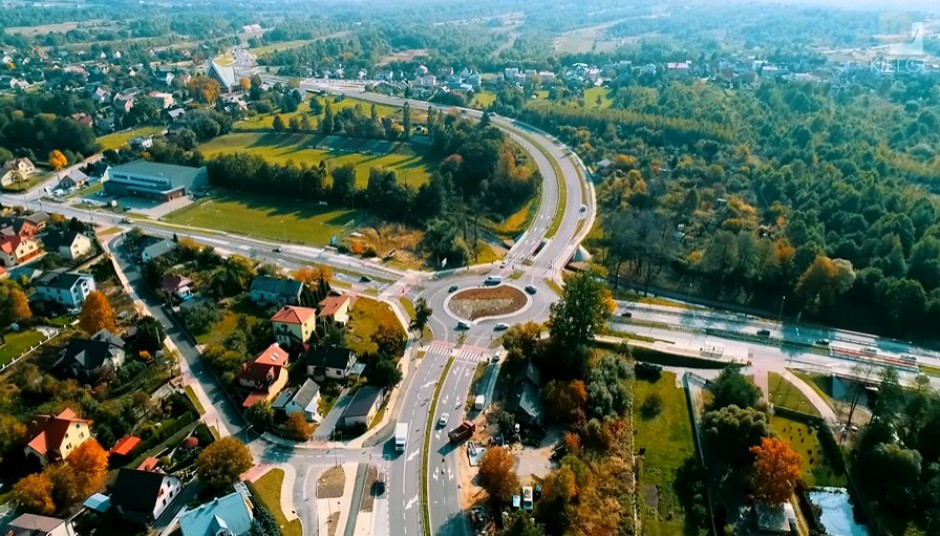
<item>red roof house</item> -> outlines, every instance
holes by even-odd
[[[238,376],[239,385],[254,390],[243,402],[243,407],[249,407],[257,402],[273,400],[286,386],[288,378],[288,353],[275,342],[258,355],[253,362],[244,365]]]
[[[28,442],[25,448],[26,456],[36,456],[42,465],[52,462],[64,460],[79,446],[91,437],[90,428],[92,421],[79,418],[75,412],[67,408],[57,416],[45,415],[37,415],[29,425],[26,436]]]

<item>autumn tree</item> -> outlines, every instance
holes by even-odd
[[[7,306],[8,310],[6,316],[10,322],[21,322],[32,317],[32,313],[26,296],[24,292],[18,288],[14,288],[9,291]]]
[[[333,271],[329,266],[323,265],[315,265],[304,266],[293,273],[293,278],[304,283],[309,288],[317,288],[320,284],[321,280],[328,282],[333,279]]]
[[[290,413],[284,426],[285,434],[291,439],[299,441],[304,441],[308,439],[313,432],[314,428],[306,419],[303,412],[295,411]]]
[[[755,494],[758,499],[770,505],[777,505],[786,501],[790,498],[800,477],[801,456],[793,450],[787,442],[781,439],[764,437],[759,445],[754,446],[749,450],[755,455],[754,470],[754,476]]]
[[[387,356],[400,356],[404,350],[405,340],[402,332],[397,325],[394,325],[389,322],[384,322],[378,326],[378,328],[370,337],[371,341],[376,344],[378,353]]]
[[[204,75],[198,75],[191,79],[187,87],[192,92],[202,101],[210,105],[214,105],[220,94],[220,84],[214,79]]]
[[[213,443],[200,453],[196,462],[196,469],[198,474],[208,486],[217,490],[223,490],[238,481],[240,475],[252,467],[254,460],[248,448],[239,440],[233,437],[225,437]]]
[[[4,456],[15,448],[21,445],[21,442],[26,432],[26,427],[13,416],[6,414],[0,414],[0,462],[2,462]]]
[[[240,86],[242,91],[246,92],[250,90],[252,86],[250,79],[246,77],[242,77],[239,81]]]
[[[63,169],[69,163],[66,157],[60,150],[54,150],[49,153],[48,158],[48,162],[51,167],[56,171]]]
[[[801,276],[795,288],[796,293],[801,296],[808,307],[826,306],[832,304],[836,296],[845,292],[851,288],[855,280],[856,275],[853,266],[849,261],[842,259],[832,259],[820,254]]]
[[[588,397],[587,389],[584,382],[580,380],[565,381],[553,380],[547,384],[543,390],[543,396],[548,414],[554,419],[564,422],[574,419],[579,411],[583,413]]]
[[[515,461],[510,451],[501,447],[494,447],[487,450],[481,459],[479,471],[480,484],[494,501],[504,503],[509,501],[519,488],[519,481],[514,469]]]
[[[87,296],[80,313],[79,322],[81,328],[88,334],[93,334],[103,329],[107,329],[111,331],[115,331],[115,320],[111,306],[106,296],[101,291],[93,291]]]
[[[514,324],[503,334],[503,346],[507,351],[509,359],[522,358],[530,360],[535,356],[537,346],[541,336],[542,327],[534,322],[530,321],[523,324]]]
[[[82,443],[66,460],[66,464],[75,474],[78,492],[74,500],[80,500],[100,490],[104,485],[107,477],[108,465],[108,454],[95,439],[91,438]]]
[[[411,321],[409,327],[412,330],[421,333],[433,313],[433,311],[424,298],[419,298],[414,305],[414,317]]]
[[[19,507],[28,512],[43,515],[49,515],[55,512],[56,508],[52,496],[54,485],[52,481],[46,473],[35,473],[27,476],[18,481],[14,486],[12,491],[14,500]]]

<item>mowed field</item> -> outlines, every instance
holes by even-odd
[[[166,130],[163,126],[144,126],[136,128],[113,133],[102,136],[96,139],[101,146],[102,150],[115,149],[119,149],[124,146],[132,139],[136,137],[149,137],[157,135]]]
[[[351,231],[356,223],[358,211],[341,208],[322,207],[310,202],[296,201],[279,197],[269,197],[218,191],[211,198],[201,200],[164,217],[162,221],[188,226],[215,229],[258,238],[321,246],[329,244],[331,236],[342,236],[345,231]]]
[[[432,171],[438,164],[437,159],[433,158],[427,148],[418,144],[393,144],[393,150],[386,154],[364,154],[320,149],[316,148],[325,137],[321,135],[300,133],[278,133],[272,132],[240,132],[221,136],[199,146],[199,150],[209,159],[219,154],[244,152],[261,156],[271,163],[285,164],[289,161],[315,166],[322,161],[331,169],[350,163],[357,167],[357,186],[365,188],[370,168],[377,167],[393,170],[397,173],[399,180],[413,187],[417,187],[427,182]],[[361,140],[350,140],[350,144],[360,145]]]
[[[259,114],[235,123],[234,128],[242,130],[265,129],[272,129],[274,116],[279,114],[286,125],[290,118],[304,114],[310,114],[310,105],[309,100],[311,95],[307,94],[297,110],[292,113],[279,113]],[[321,103],[325,105],[327,99],[329,99],[334,114],[346,108],[353,108],[359,104],[364,114],[370,113],[371,103],[352,98],[345,98],[338,101],[332,96],[318,96]],[[401,108],[378,104],[375,110],[380,117],[389,117],[400,122],[402,118]],[[412,121],[414,125],[425,123],[427,119],[427,113],[419,110],[412,110]],[[319,116],[310,115],[310,120],[313,126],[317,127],[322,116],[322,111]]]

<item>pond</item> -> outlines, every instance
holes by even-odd
[[[845,489],[839,488],[820,488],[820,489],[809,492],[810,500],[822,510],[821,520],[828,534],[835,536],[869,536],[868,528],[855,522],[849,496]]]

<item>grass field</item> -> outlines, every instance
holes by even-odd
[[[273,117],[280,114],[286,125],[291,117],[310,114],[310,107],[309,98],[300,104],[296,111],[292,113],[274,113],[254,115],[234,124],[235,129],[249,130],[254,129],[273,129]],[[334,114],[346,108],[353,108],[359,104],[364,114],[370,114],[371,103],[353,98],[343,98],[337,102],[334,96],[319,96],[320,101],[325,105],[326,99],[329,99]],[[376,104],[376,113],[381,117],[389,117],[400,120],[401,116],[400,108],[380,104]],[[412,119],[415,124],[426,121],[426,113],[415,110],[412,113]],[[317,124],[318,116],[311,115],[310,119],[313,124]]]
[[[539,196],[538,194],[520,207],[519,210],[506,218],[500,223],[496,224],[491,227],[491,231],[500,236],[500,237],[514,239],[524,232],[529,225],[536,214],[539,207]]]
[[[683,534],[685,526],[683,513],[674,489],[675,473],[694,452],[692,426],[683,390],[675,387],[675,375],[667,372],[655,383],[638,380],[634,382],[634,396],[635,450],[646,448],[640,472],[637,496],[641,503],[640,510],[643,520],[644,534],[653,536]],[[648,418],[641,409],[646,398],[655,394],[662,400],[662,411],[657,415]]]
[[[770,391],[770,401],[776,406],[780,406],[817,416],[821,415],[820,413],[805,395],[790,382],[775,372],[768,372],[768,384]]]
[[[420,145],[398,144],[393,151],[384,155],[373,155],[337,152],[312,148],[324,138],[318,134],[259,132],[240,132],[219,137],[199,146],[199,150],[208,158],[225,153],[247,153],[262,156],[270,163],[285,164],[289,161],[316,166],[323,160],[330,169],[351,163],[357,167],[357,187],[364,188],[367,184],[369,169],[377,167],[383,167],[396,172],[400,181],[416,188],[428,181],[431,171],[438,165],[438,161],[431,156],[428,149]]]
[[[332,236],[339,235],[357,216],[357,211],[314,206],[309,203],[281,198],[235,194],[218,193],[211,199],[205,199],[165,216],[163,221],[182,225],[220,230],[261,238],[312,245],[328,245]]]
[[[314,40],[297,40],[293,41],[289,41],[276,43],[248,49],[250,53],[260,57],[260,56],[274,52],[288,50],[301,47],[316,41]]]
[[[476,93],[471,103],[470,102],[470,107],[481,109],[485,109],[492,105],[496,98],[495,94],[489,91],[481,91]]]
[[[610,90],[603,87],[593,87],[595,88],[586,89],[584,92],[585,107],[589,109],[602,109],[609,108],[613,102],[609,97]],[[598,102],[598,98],[600,98],[601,102],[599,106]]]
[[[385,324],[394,326],[401,331],[403,338],[405,334],[390,306],[380,301],[364,297],[358,297],[353,305],[350,317],[346,338],[347,346],[358,354],[377,351],[377,347],[371,340],[371,335],[377,331],[379,325]]]
[[[196,340],[198,344],[206,345],[211,344],[223,344],[228,337],[236,328],[241,317],[244,317],[250,325],[260,321],[268,321],[262,309],[248,299],[247,298],[232,305],[232,307],[224,311],[222,319],[212,325],[206,333],[197,336]]]
[[[281,506],[281,491],[285,472],[281,469],[272,469],[250,485],[253,495],[273,516],[281,529],[281,533],[285,536],[302,536],[302,524],[298,518],[288,522],[284,515]]]
[[[97,140],[103,150],[114,149],[118,149],[126,145],[130,139],[137,137],[146,137],[156,135],[164,131],[166,127],[156,126],[143,126],[136,128],[117,132],[99,137]]]
[[[808,487],[820,486],[831,487],[844,487],[846,483],[845,476],[835,473],[827,463],[818,438],[817,432],[806,425],[780,416],[772,416],[770,420],[771,428],[776,436],[788,441],[793,449],[802,457],[801,469],[803,478]]]
[[[41,342],[43,338],[42,334],[37,331],[30,330],[18,333],[12,332],[7,332],[3,334],[6,343],[0,349],[0,366],[5,365],[22,354],[31,347]]]

